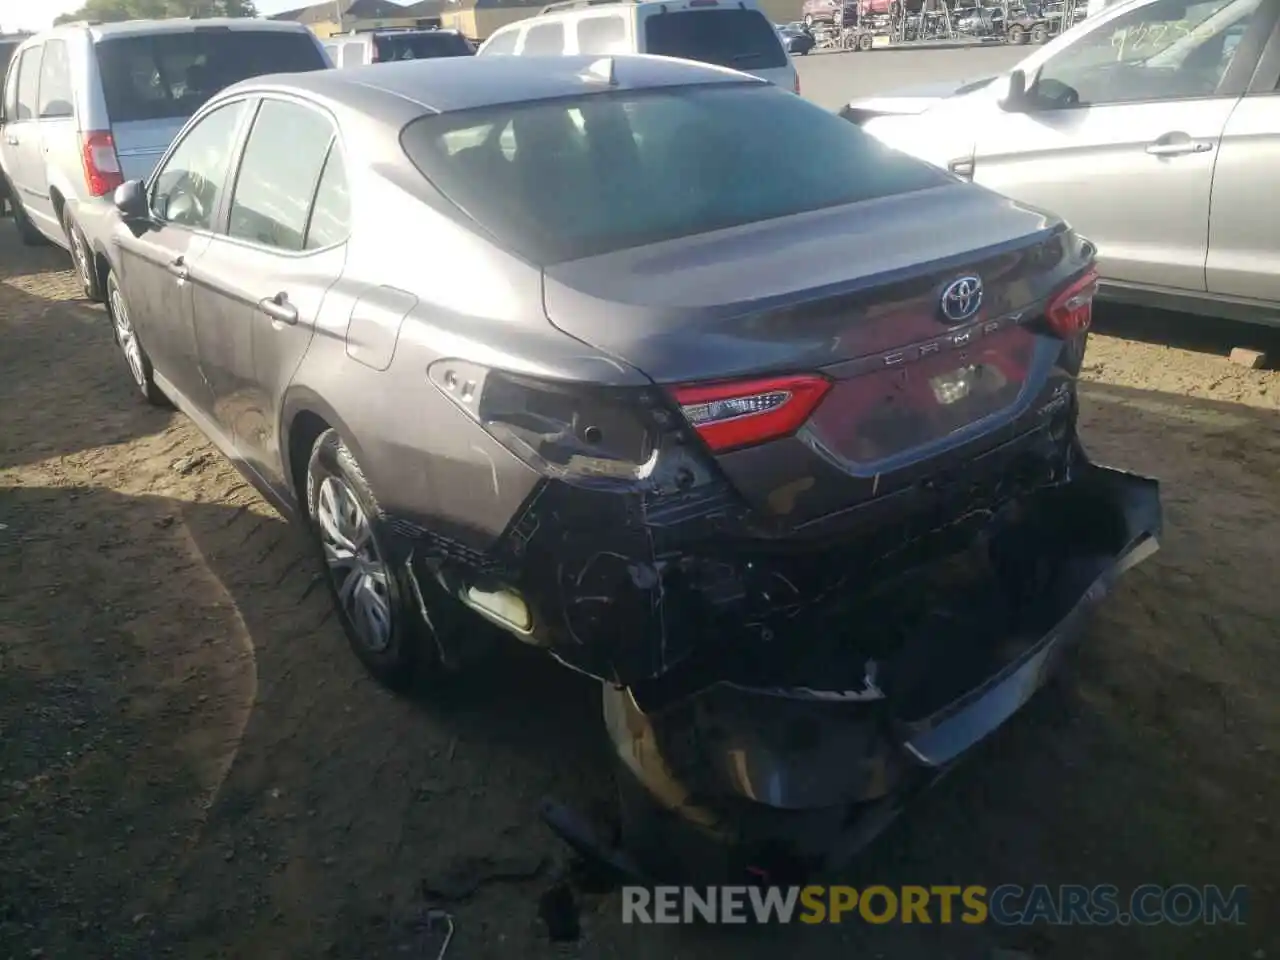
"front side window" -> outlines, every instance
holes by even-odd
[[[944,172],[894,152],[840,117],[775,86],[755,82],[707,85],[518,103],[420,118],[407,126],[401,141],[411,160],[441,192],[501,243],[539,263],[552,263],[925,188],[951,182]],[[821,163],[795,163],[797,157],[822,157]]]
[[[330,67],[311,34],[302,32],[267,30],[237,30],[199,27],[191,31],[108,38],[98,42],[95,47],[108,113],[113,123],[158,119],[181,119],[192,115],[208,100],[223,89],[242,80],[273,73],[306,72]]]
[[[758,70],[784,68],[788,65],[787,55],[774,28],[758,9],[703,9],[651,14],[645,21],[645,53],[682,58],[749,72]]]
[[[162,220],[196,229],[213,229],[216,215],[229,175],[232,156],[238,132],[247,109],[247,102],[242,100],[212,110],[193,126],[173,152],[155,178],[151,196],[152,211]]]
[[[1207,0],[1189,5],[1185,0],[1156,0],[1126,13],[1081,36],[1079,40],[1045,62],[1032,88],[1033,102],[1047,108],[1210,97],[1217,93],[1235,54],[1240,39],[1259,12],[1262,0]]]
[[[4,99],[4,113],[6,117],[12,120],[18,119],[18,89],[21,70],[21,62],[20,57],[9,64],[5,76]]]
[[[40,75],[42,67],[42,47],[34,47],[24,51],[18,67],[17,98],[16,108],[13,115],[16,120],[32,120],[38,116],[38,96]]]
[[[525,40],[521,55],[543,56],[541,55],[558,56],[563,53],[565,40],[563,24],[557,23],[540,24],[529,28],[525,36]]]
[[[298,104],[275,100],[264,100],[255,120],[245,148],[232,199],[228,229],[229,236],[285,251],[299,251],[303,249],[310,206],[335,133],[330,121],[315,110]]]
[[[43,119],[62,118],[71,117],[74,112],[69,58],[65,42],[57,40],[46,43],[41,73],[39,92],[40,109],[39,116]]]

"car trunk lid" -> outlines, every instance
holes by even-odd
[[[830,382],[813,411],[789,434],[713,450],[738,490],[759,507],[801,523],[876,495],[944,452],[983,436],[995,443],[1038,421],[1036,411],[1061,400],[1066,375],[1055,365],[1063,343],[1026,322],[1042,311],[1047,298],[1086,265],[1061,221],[968,185],[949,185],[561,264],[546,270],[547,315],[561,330],[643,370],[696,417],[709,385],[759,381],[775,393],[779,376],[816,375]],[[981,299],[942,310],[943,294],[963,283],[981,287]]]

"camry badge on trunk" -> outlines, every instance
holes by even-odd
[[[945,320],[951,323],[963,322],[973,317],[981,307],[983,296],[983,286],[980,277],[973,275],[967,275],[954,280],[945,288],[940,299],[941,312]]]

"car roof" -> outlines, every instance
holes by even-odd
[[[335,105],[368,104],[370,92],[382,95],[390,111],[400,113],[405,101],[439,114],[494,105],[568,97],[603,89],[630,90],[717,83],[767,83],[758,78],[721,67],[672,58],[637,54],[611,56],[479,57],[440,58],[386,63],[341,70],[324,70],[251,79],[228,88],[220,97],[252,90],[308,95]],[[608,62],[613,61],[613,84],[588,74],[603,70],[607,76]]]
[[[284,22],[253,18],[173,18],[160,20],[132,20],[106,23],[76,22],[59,25],[29,39],[41,40],[47,36],[54,37],[63,32],[88,32],[92,40],[96,41],[112,38],[164,34],[188,33],[194,31],[228,30],[240,32],[279,32],[296,33],[307,29],[304,25],[294,22]]]

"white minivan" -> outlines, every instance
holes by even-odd
[[[566,0],[545,6],[538,15],[509,24],[493,33],[479,48],[478,56],[503,55],[652,54],[698,61],[745,72],[800,93],[799,75],[776,30],[753,0],[612,0]]]

